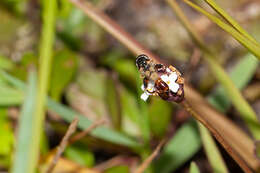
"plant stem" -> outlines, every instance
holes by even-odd
[[[33,121],[33,133],[32,137],[33,137],[32,141],[33,145],[33,152],[31,156],[34,163],[31,164],[31,168],[29,173],[33,173],[35,169],[38,159],[39,154],[40,138],[40,134],[42,134],[43,129],[43,125],[45,117],[45,105],[47,96],[49,77],[51,71],[52,49],[54,42],[55,32],[55,28],[56,14],[57,4],[56,0],[44,0],[43,3],[43,29],[42,29],[40,46],[39,55],[39,74],[38,89],[35,115]]]
[[[206,120],[202,119],[200,115],[192,109],[192,108],[186,100],[185,100],[180,104],[182,104],[186,111],[190,113],[193,117],[201,123],[208,129],[209,129],[214,136],[218,141],[225,149],[229,154],[238,164],[243,170],[244,172],[248,173],[252,173],[252,172],[246,163],[236,151],[232,149],[232,147],[228,144],[217,130],[210,124]]]
[[[212,72],[215,76],[219,83],[221,83],[227,94],[234,105],[239,112],[244,121],[246,122],[251,132],[255,139],[260,139],[260,126],[258,125],[258,121],[257,116],[253,109],[250,107],[249,103],[245,100],[240,92],[234,84],[220,64],[217,61],[216,55],[207,47],[200,35],[194,28],[178,5],[175,0],[166,0],[173,9],[191,36],[195,43],[197,43],[199,47],[203,50],[205,56],[203,56],[210,67]]]
[[[210,123],[214,128],[219,130],[224,136],[226,141],[237,151],[254,170],[258,169],[259,165],[259,161],[255,157],[253,154],[254,143],[253,142],[246,133],[244,133],[241,129],[218,112],[211,108],[201,96],[193,89],[187,84],[185,84],[186,99],[191,102],[196,102],[196,106],[192,107],[198,112],[200,112],[200,117],[208,121],[215,122],[217,121],[217,123]],[[92,6],[89,2],[84,2],[84,3],[80,0],[70,0],[75,6],[83,10],[83,12],[87,15],[94,21],[98,24],[130,50],[135,55],[141,54],[145,54],[155,61],[160,62],[159,58],[147,49],[143,47],[128,33],[123,29],[114,21],[106,15],[97,9]],[[235,134],[240,134],[240,139],[234,138]],[[198,100],[200,101],[201,105],[197,105]],[[206,113],[206,111],[211,113],[210,116]],[[232,126],[232,129],[228,128]]]

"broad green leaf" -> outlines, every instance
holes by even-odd
[[[124,82],[128,86],[138,93],[138,98],[136,98],[136,95],[131,94],[131,99],[126,98],[124,99],[124,103],[128,102],[128,101],[132,103],[132,104],[124,104],[126,106],[121,110],[128,109],[133,104],[136,108],[136,104],[138,108],[131,112],[137,112],[136,110],[140,111],[139,112],[138,114],[131,114],[133,119],[134,115],[135,115],[134,121],[138,123],[138,125],[141,132],[144,140],[147,142],[149,141],[150,137],[149,117],[147,103],[140,99],[140,96],[143,91],[139,88],[141,88],[142,81],[141,81],[135,65],[132,60],[128,59],[123,59],[122,57],[123,55],[119,52],[114,52],[104,57],[103,63],[111,68],[113,68],[119,75],[120,80]],[[138,100],[138,102],[135,101]]]
[[[28,172],[29,172],[32,162],[31,158],[32,159],[31,155],[33,154],[34,142],[32,142],[34,139],[32,132],[35,130],[33,126],[34,122],[34,118],[33,117],[35,112],[36,94],[36,75],[34,72],[30,74],[29,79],[29,84],[27,89],[25,90],[27,91],[25,99],[19,118],[18,132],[18,136],[16,144],[16,149],[15,158],[12,170],[13,173]],[[40,135],[40,133],[37,134]]]
[[[136,79],[139,78],[139,73],[137,73],[137,70],[135,65],[132,59],[128,59],[124,58],[123,57],[122,53],[114,51],[113,52],[107,55],[102,58],[102,63],[107,66],[111,68],[118,73],[120,80],[127,84],[127,86],[129,86],[133,88],[136,88]]]
[[[104,97],[105,99],[106,85],[106,81],[107,75],[104,71],[100,70],[97,70],[89,67],[89,68],[81,72],[76,81],[80,88],[85,94],[89,96],[103,101]]]
[[[136,97],[134,94],[134,93],[127,89],[122,86],[121,88],[120,86],[120,100],[122,112],[122,130],[130,135],[139,137],[140,135],[141,137],[141,131],[139,121],[139,117],[141,113],[137,103],[136,101]]]
[[[55,53],[53,60],[52,72],[50,86],[50,95],[54,100],[59,101],[61,97],[62,93],[64,89],[72,79],[76,71],[77,65],[77,59],[76,55],[72,52],[68,50],[63,50]]]
[[[199,150],[201,146],[201,142],[198,131],[196,125],[197,124],[193,121],[188,121],[190,122],[185,123],[176,133],[163,149],[159,159],[155,162],[155,172],[166,173],[173,172],[178,168],[181,166],[189,159]]]
[[[161,99],[156,97],[152,97],[151,100],[151,104],[149,104],[149,117],[151,130],[154,136],[155,135],[157,137],[163,137],[163,136],[165,133],[170,122],[172,113],[172,104],[169,103],[164,101]]]
[[[247,54],[244,58],[240,60],[238,64],[233,68],[230,74],[230,77],[233,82],[238,89],[243,89],[251,79],[253,76],[258,65],[259,64],[257,59],[251,54]],[[216,108],[220,111],[223,112],[225,112],[231,104],[230,100],[227,95],[223,87],[219,86],[216,90],[208,99],[209,102]]]
[[[116,85],[118,85],[114,79],[108,78],[106,82],[106,87],[105,98],[108,111],[112,121],[115,128],[119,130],[121,129],[121,120],[122,118],[121,113],[122,111],[119,92],[119,86]],[[113,76],[112,78],[114,78]]]
[[[93,166],[95,161],[94,154],[91,152],[90,152],[85,148],[78,146],[70,146],[66,148],[64,155],[70,160],[74,161],[83,166],[87,167],[91,167]]]
[[[190,168],[189,173],[200,173],[199,169],[195,162],[193,162],[190,164]]]

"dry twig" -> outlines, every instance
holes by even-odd
[[[224,132],[222,131],[229,132],[227,136],[223,136],[221,140],[225,140],[225,143],[231,145],[240,153],[233,152],[236,157],[240,158],[240,154],[247,161],[250,166],[256,170],[260,166],[259,161],[255,158],[253,154],[254,148],[253,141],[242,131],[234,124],[230,121],[228,121],[225,117],[221,116],[218,112],[214,111],[214,116],[210,119],[202,112],[200,112],[200,108],[194,107],[196,111],[204,114],[205,115],[195,114],[198,116],[193,116],[198,120],[209,121],[213,122],[213,117],[218,118],[218,122],[222,122],[228,124],[233,127],[230,131],[225,127],[229,127],[221,124],[208,124],[213,127],[210,129],[218,129],[214,127],[219,127],[217,133]],[[155,62],[159,62],[159,58],[152,53],[148,50],[143,47],[128,33],[119,26],[116,22],[111,19],[106,15],[97,9],[90,3],[85,1],[79,0],[69,0],[76,6],[84,11],[85,15],[86,14],[97,23],[118,40],[136,55],[145,54],[155,61]],[[188,102],[193,101],[193,96],[199,95],[198,93],[186,84],[185,88],[186,98]],[[202,106],[204,106],[206,110],[212,110],[212,108],[206,104]],[[234,138],[233,134],[239,134],[240,139]],[[239,142],[239,141],[243,140],[243,143]]]
[[[244,172],[249,173],[253,173],[250,169],[246,163],[236,151],[232,149],[232,147],[228,144],[217,130],[205,120],[200,117],[201,116],[197,114],[188,103],[185,99],[181,104],[182,104],[185,109],[197,120],[201,123],[207,128],[208,128],[217,140],[230,155],[238,164],[243,170]]]
[[[68,143],[70,137],[76,130],[78,122],[79,121],[78,118],[75,118],[71,123],[66,133],[62,139],[62,140],[57,149],[54,157],[50,164],[50,165],[47,170],[46,173],[51,173],[55,167],[55,164],[56,166],[58,160],[61,156],[65,149]]]
[[[99,120],[98,120],[94,122],[85,130],[72,137],[69,141],[69,145],[70,145],[81,139],[85,136],[89,134],[92,130],[105,123],[105,120],[103,119]]]
[[[150,156],[139,166],[135,172],[136,173],[141,173],[145,171],[145,170],[153,160],[159,153],[160,150],[165,143],[166,141],[164,138],[158,145]]]

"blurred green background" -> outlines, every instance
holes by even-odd
[[[135,64],[135,57],[113,37],[68,0],[1,0],[0,7],[0,171],[9,172],[30,172],[30,165],[36,165],[37,171],[42,173],[47,168],[53,155],[54,150],[59,144],[67,129],[69,124],[75,116],[79,117],[77,133],[87,128],[93,122],[103,119],[107,122],[94,130],[88,135],[66,148],[53,172],[91,172],[124,173],[133,172],[152,152],[156,146],[164,137],[168,140],[161,152],[149,166],[147,172],[165,173],[170,172],[243,172],[239,167],[217,142],[201,129],[195,121],[181,106],[163,101],[159,98],[151,97],[146,103],[140,99],[141,91],[141,80]],[[160,55],[162,62],[173,65],[183,73],[185,80],[203,96],[216,109],[248,133],[252,128],[238,116],[241,112],[231,105],[232,99],[220,85],[213,67],[213,73],[203,58],[204,50],[192,40],[187,31],[166,1],[146,0],[89,0],[96,8],[104,12],[126,30],[137,40],[148,49]],[[223,67],[249,104],[259,119],[260,105],[260,70],[258,60],[246,49],[228,34],[205,17],[178,0],[178,3],[215,57],[216,62]],[[252,0],[215,1],[240,23],[256,40],[260,40],[260,2]],[[201,1],[194,1],[210,12],[211,8]],[[219,162],[210,159],[210,154],[220,158]],[[254,138],[257,132],[252,131]],[[37,150],[37,141],[40,142]],[[37,162],[38,155],[41,161]],[[259,128],[259,122],[255,125]],[[46,108],[44,103],[46,98]],[[39,150],[39,155],[35,154]]]

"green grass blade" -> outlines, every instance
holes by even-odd
[[[258,66],[259,62],[252,54],[247,54],[244,58],[240,60],[240,61],[232,70],[230,74],[230,77],[233,82],[238,89],[243,89],[251,79],[253,76]],[[219,110],[219,111],[224,112],[229,108],[231,104],[230,100],[227,95],[223,87],[221,86],[219,86],[216,90],[208,99],[208,100],[213,106]]]
[[[99,138],[113,143],[135,148],[142,146],[137,141],[112,129],[101,126],[91,132],[92,135]],[[79,116],[79,122],[78,126],[83,130],[87,128],[91,125],[92,122],[86,118],[86,117],[63,105],[52,100],[52,99],[48,98],[47,101],[47,108],[58,114],[64,119],[69,122],[73,120],[75,116]],[[17,79],[5,72],[0,70],[0,73],[3,78],[4,79],[15,87],[19,89],[24,90],[26,89],[26,85],[21,81]]]
[[[255,139],[260,139],[260,128],[257,117],[256,113],[254,111],[247,101],[244,99],[242,95],[228,76],[224,70],[214,59],[210,58],[206,58],[207,62],[208,62],[212,69],[212,71],[217,79],[222,85],[230,99],[236,108],[247,125],[250,131],[251,132]],[[209,56],[211,55],[207,55],[205,56]]]
[[[2,70],[0,70],[1,78],[14,86],[19,89],[24,90],[22,91],[26,90],[26,85],[20,80],[12,76],[6,72]]]
[[[175,135],[168,143],[164,148],[161,154],[159,159],[155,162],[155,172],[166,173],[173,172],[182,165],[189,159],[200,149],[201,145],[201,140],[199,136],[197,129],[195,121],[191,121],[186,123],[179,129],[178,130]]]
[[[206,152],[206,154],[214,173],[228,173],[228,170],[226,166],[218,149],[214,140],[210,134],[210,133],[201,123],[197,123],[199,124],[199,129],[200,133],[204,148]]]
[[[209,50],[206,45],[202,40],[199,34],[192,26],[185,15],[177,4],[174,0],[171,1],[173,2],[169,4],[174,8],[177,15],[180,19],[182,21],[186,20],[184,21],[185,25],[184,25],[188,31],[192,36],[196,43],[199,43],[199,45],[204,52],[205,56],[203,56],[209,65],[212,72],[218,81],[219,82],[220,82],[222,86],[225,90],[230,99],[236,108],[240,113],[241,116],[246,123],[249,128],[255,139],[260,139],[260,128],[256,114],[245,99],[243,97],[232,81],[221,66],[216,60],[216,55],[215,55],[210,51]],[[184,0],[185,2],[202,10],[204,10],[187,0]],[[198,38],[200,40],[195,40]],[[195,33],[195,35],[192,34]],[[175,9],[180,9],[178,10]],[[231,28],[234,30],[232,27]]]
[[[23,92],[17,89],[16,89],[4,84],[0,84],[0,106],[8,106],[21,104],[24,98],[24,96]]]
[[[31,72],[29,78],[29,83],[27,91],[25,100],[23,105],[21,111],[19,118],[18,138],[16,144],[16,148],[15,157],[12,170],[12,173],[25,173],[34,172],[31,167],[36,167],[36,165],[32,166],[31,164],[36,163],[31,159],[35,159],[31,156],[34,151],[35,153],[35,146],[31,144],[33,143],[30,141],[34,141],[35,136],[33,136],[33,132],[35,129],[33,128],[34,120],[33,115],[34,117],[36,98],[36,76],[35,72]]]
[[[221,19],[209,13],[197,5],[188,0],[184,0],[184,2],[185,2],[190,6],[210,19],[210,20],[216,24],[231,35],[232,36],[245,47],[253,54],[258,58],[260,59],[260,47],[258,46],[253,42],[239,32],[231,26],[222,21]]]
[[[34,148],[32,163],[31,162],[32,167],[31,169],[33,173],[34,172],[35,166],[38,161],[38,159],[40,148],[40,143],[41,135],[43,130],[43,126],[45,117],[45,107],[49,82],[49,76],[51,72],[52,49],[53,43],[54,45],[55,29],[56,16],[57,6],[57,1],[55,0],[44,0],[42,4],[43,4],[43,24],[42,28],[40,48],[39,57],[39,79],[36,105],[36,109],[34,117],[34,127],[33,136],[35,136],[35,138],[32,142],[35,147]],[[32,172],[27,172],[30,173]]]
[[[190,166],[189,173],[200,173],[199,169],[195,162],[192,162]]]
[[[252,77],[258,65],[258,60],[251,54],[247,54],[232,70],[230,74],[230,78],[239,89],[241,89],[246,86],[246,85]],[[200,124],[199,127],[200,132],[202,139],[203,144],[205,148],[207,156],[214,171],[215,172],[227,172],[226,167],[220,155],[218,150],[216,149],[216,145],[212,137],[206,128]],[[229,99],[225,93],[225,90],[221,87],[219,87],[214,94],[211,95],[208,99],[211,104],[217,109],[220,111],[224,112],[230,107],[231,103]]]
[[[248,33],[247,31],[240,26],[238,22],[237,22],[223,9],[213,0],[203,0],[209,5],[220,15],[228,22],[239,32],[252,42],[256,44],[259,48],[260,47],[259,43],[249,34]]]
[[[128,137],[118,132],[108,128],[101,126],[91,131],[91,135],[110,142],[127,146],[132,147],[136,147],[140,146],[135,140]],[[79,119],[78,127],[82,129],[83,130],[89,127],[89,126],[93,123],[84,116],[79,114],[71,109],[56,102],[50,99],[48,99],[47,104],[48,109],[56,113],[62,117],[65,120],[69,122],[70,122],[77,116]]]

